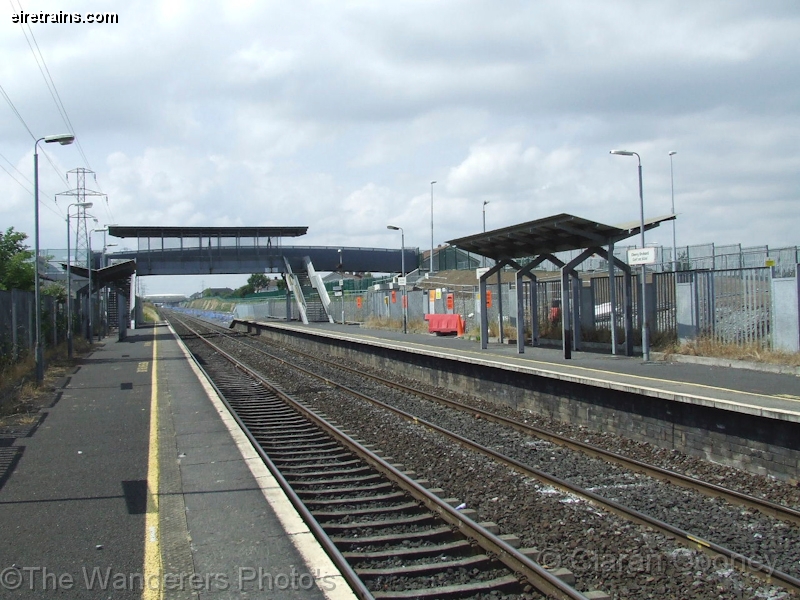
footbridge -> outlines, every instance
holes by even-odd
[[[411,271],[418,263],[418,250],[413,248],[399,249],[371,248],[332,246],[297,246],[284,244],[283,239],[304,236],[308,228],[304,226],[254,227],[171,227],[110,225],[107,232],[113,237],[135,240],[135,249],[128,249],[108,254],[109,258],[136,260],[136,275],[173,275],[281,273],[296,302],[303,321],[307,322],[308,305],[303,288],[311,287],[317,290],[328,320],[332,320],[330,313],[330,300],[319,273],[340,271],[359,272],[400,273],[403,262]]]

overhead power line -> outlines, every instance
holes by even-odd
[[[87,168],[91,169],[89,161],[81,145],[80,138],[77,134],[56,86],[37,41],[29,24],[20,23],[20,27],[31,51],[50,94],[63,121],[69,132],[75,135],[75,144]],[[24,11],[23,10],[20,0],[16,0],[20,11]],[[13,0],[9,0],[13,10],[14,6]]]

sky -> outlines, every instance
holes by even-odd
[[[670,214],[673,189],[678,246],[702,243],[783,246],[800,245],[800,4],[795,0],[598,1],[594,0],[255,1],[9,1],[0,7],[0,227],[26,232],[33,247],[33,146],[36,138],[73,131],[81,145],[40,144],[40,247],[66,248],[66,206],[75,198],[55,195],[75,188],[74,168],[95,170],[86,187],[102,193],[91,210],[101,225],[308,226],[308,234],[287,244],[399,248],[400,239],[386,224],[404,227],[406,247],[430,248],[432,191],[435,244],[481,232],[484,203],[487,231],[564,212],[610,224],[639,219],[637,159],[609,154],[610,149],[628,149],[641,155],[645,217]],[[144,278],[148,293],[190,293],[208,286],[243,285],[245,277]],[[117,24],[14,23],[14,16],[42,13],[116,13]],[[672,228],[670,223],[648,234],[647,242],[672,246]],[[32,48],[45,60],[41,69]]]

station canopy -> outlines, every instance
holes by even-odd
[[[133,260],[126,260],[110,266],[98,269],[92,269],[92,278],[94,286],[123,282],[136,272],[136,262]],[[79,277],[88,278],[90,273],[87,268],[72,264],[69,268],[71,273]],[[66,263],[62,263],[62,266],[66,271],[67,267]]]
[[[625,223],[612,226],[565,213],[448,241],[447,243],[462,250],[496,260],[524,258],[564,251],[576,250],[609,245],[639,234],[641,226],[639,221]],[[666,215],[645,220],[645,231],[658,227],[662,222],[674,219],[676,215]]]

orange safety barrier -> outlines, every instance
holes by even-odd
[[[437,335],[446,334],[455,334],[459,336],[464,335],[464,322],[461,316],[457,314],[425,314],[424,319],[429,323],[429,333],[436,333]]]

